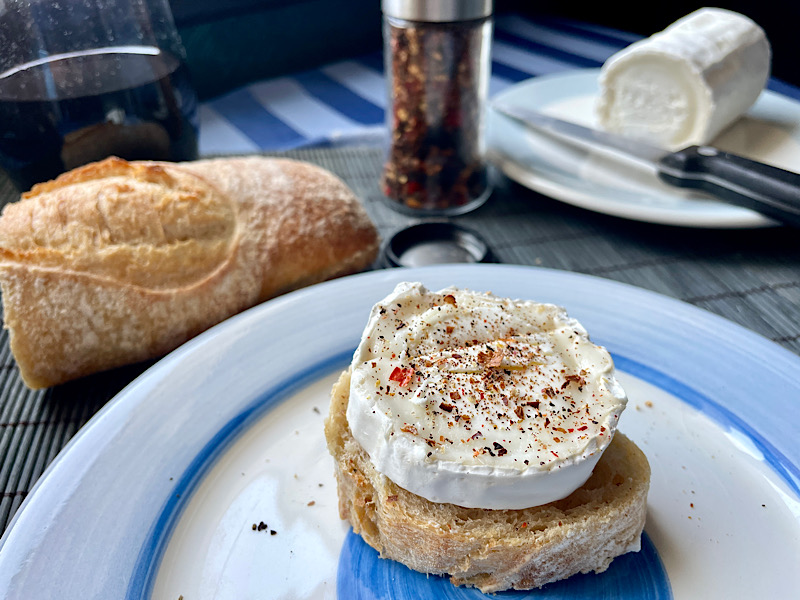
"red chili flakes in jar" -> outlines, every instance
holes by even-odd
[[[484,153],[483,124],[488,81],[491,20],[481,2],[473,6],[454,4],[461,10],[478,10],[475,14],[453,14],[451,21],[435,22],[413,12],[425,3],[408,3],[398,14],[384,14],[384,49],[390,86],[390,104],[386,112],[391,135],[382,180],[384,193],[399,207],[430,212],[464,212],[461,208],[481,203],[489,193],[489,181]]]

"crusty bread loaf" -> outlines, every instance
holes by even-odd
[[[20,201],[6,206],[0,219],[0,283],[11,348],[25,382],[32,388],[51,386],[87,374],[165,354],[197,334],[228,317],[271,297],[312,283],[364,269],[374,260],[378,246],[378,234],[355,195],[341,180],[321,168],[293,160],[258,157],[241,157],[182,163],[129,162],[112,158],[71,171],[53,181],[34,186]]]
[[[354,531],[385,558],[394,559],[419,572],[450,575],[453,584],[473,586],[487,593],[511,589],[531,589],[578,573],[601,572],[607,569],[613,558],[630,551],[638,551],[645,519],[650,470],[646,457],[633,442],[617,431],[589,480],[567,498],[538,507],[519,510],[495,510],[466,508],[451,504],[434,503],[401,488],[375,470],[367,454],[350,433],[346,416],[349,393],[349,372],[345,371],[333,388],[330,411],[324,424],[329,451],[334,457],[341,518],[350,521]]]

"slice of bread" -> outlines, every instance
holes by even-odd
[[[349,521],[356,532],[384,558],[394,559],[417,571],[450,576],[453,584],[473,586],[487,593],[511,589],[530,589],[580,573],[605,571],[616,556],[639,549],[645,518],[650,469],[647,459],[638,447],[618,431],[588,481],[568,497],[542,506],[518,510],[495,510],[467,508],[452,504],[431,502],[400,487],[375,470],[367,454],[351,434],[346,417],[350,378],[349,371],[344,371],[333,388],[330,410],[325,423],[325,433],[329,450],[334,458],[341,518]]]

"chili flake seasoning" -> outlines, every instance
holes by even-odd
[[[392,372],[389,377],[390,380],[395,381],[399,383],[401,387],[405,387],[409,385],[412,380],[414,373],[414,369],[409,367],[410,368],[404,368],[396,367]]]
[[[460,214],[475,208],[484,202],[491,192],[484,152],[483,125],[488,88],[492,0],[383,0],[384,26],[384,49],[390,93],[387,120],[391,135],[382,181],[384,193],[394,207],[402,211],[444,215]]]

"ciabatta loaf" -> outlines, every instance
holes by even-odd
[[[394,559],[417,571],[450,576],[453,584],[473,586],[487,593],[511,589],[530,589],[580,573],[605,571],[616,556],[639,549],[645,519],[650,470],[646,457],[633,442],[618,432],[598,463],[590,479],[568,497],[542,506],[518,510],[489,510],[432,502],[401,488],[375,470],[368,456],[351,434],[346,417],[350,378],[346,370],[333,388],[330,410],[324,425],[329,451],[334,456],[340,516],[351,523],[353,530],[385,558]]]
[[[353,192],[333,174],[304,162],[261,157],[245,157],[181,163],[128,162],[112,158],[68,172],[53,181],[37,185],[18,202],[6,206],[0,219],[0,276],[5,320],[11,347],[25,383],[33,388],[46,387],[94,372],[163,355],[209,327],[255,304],[296,288],[366,268],[372,263],[378,248],[377,231]]]

